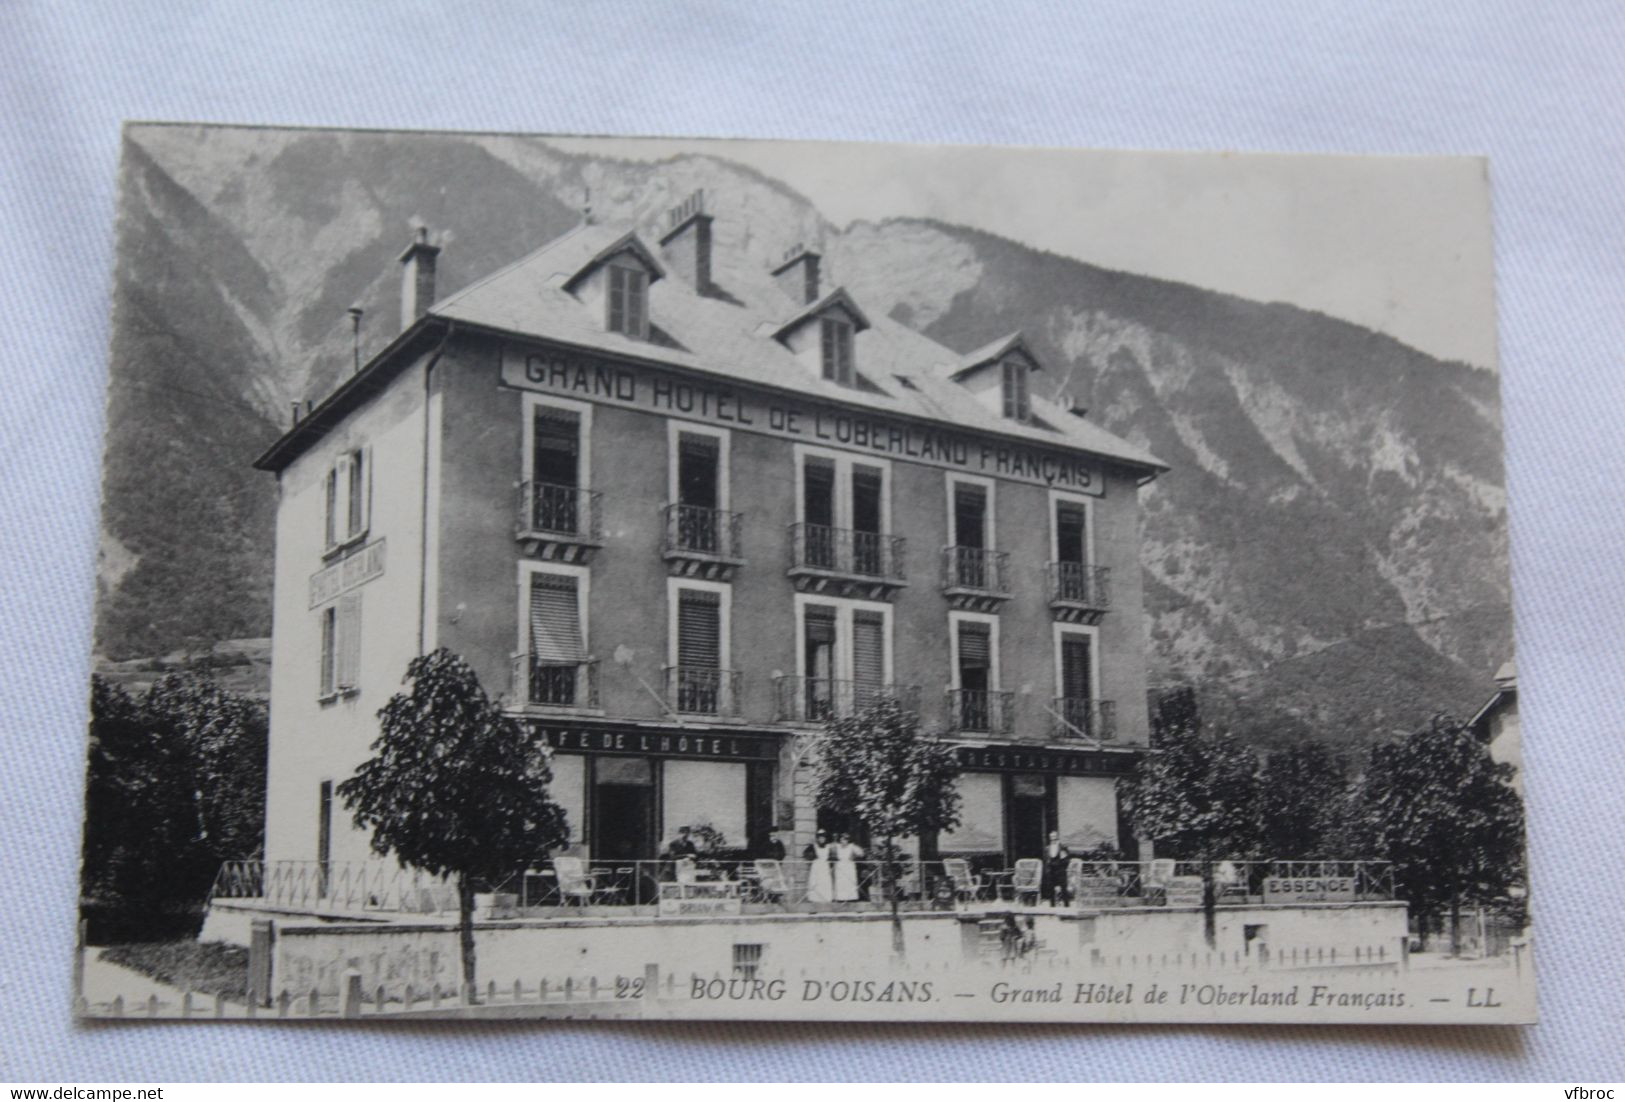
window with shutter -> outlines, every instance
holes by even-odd
[[[878,612],[858,611],[853,614],[852,645],[853,679],[858,682],[859,698],[857,702],[860,706],[876,695],[886,681],[884,617]]]
[[[1058,562],[1082,564],[1086,561],[1086,514],[1084,506],[1075,502],[1058,501],[1056,505],[1056,541]]]
[[[644,335],[647,316],[647,273],[641,270],[612,264],[608,270],[607,329],[638,339]]]
[[[807,679],[805,719],[820,720],[831,714],[834,687],[832,682],[835,672],[836,610],[830,606],[809,606],[805,609],[803,622],[805,663],[804,674]]]
[[[852,346],[853,332],[851,324],[838,318],[823,318],[821,323],[822,355],[822,374],[824,378],[843,386],[852,386],[853,366]]]
[[[346,538],[353,538],[362,534],[366,527],[366,520],[369,477],[365,449],[358,449],[349,455],[347,502],[348,500]]]
[[[535,481],[572,488],[577,486],[580,445],[580,417],[575,411],[546,406],[537,408],[534,426],[533,477]]]
[[[324,549],[334,547],[338,542],[338,472],[336,467],[327,472],[325,483],[325,510]]]
[[[1092,697],[1090,644],[1086,638],[1065,638],[1062,643],[1062,693],[1069,700],[1088,700]]]
[[[707,509],[719,508],[720,442],[717,437],[691,433],[680,433],[678,441],[678,491],[680,504]]]
[[[574,576],[537,572],[530,577],[530,651],[533,662],[577,663],[586,655],[579,606],[577,580]]]
[[[359,685],[361,634],[362,592],[356,591],[340,597],[337,607],[336,625],[337,629],[336,686],[340,692],[356,689]]]
[[[721,667],[721,602],[719,593],[697,590],[681,590],[679,598],[678,621],[678,663],[680,667],[713,670]]]
[[[988,669],[991,665],[990,629],[984,624],[970,623],[961,623],[959,627],[958,640],[959,663],[961,670],[974,669]]]
[[[320,627],[321,633],[319,679],[319,695],[323,697],[331,696],[336,692],[337,676],[336,662],[337,650],[337,608],[330,606],[320,612]]]
[[[1028,382],[1029,369],[1026,365],[1014,360],[1008,360],[1003,363],[1003,413],[1006,418],[1024,422],[1028,421],[1031,415]]]

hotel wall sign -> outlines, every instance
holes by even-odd
[[[380,539],[352,551],[341,560],[311,575],[309,582],[309,607],[313,609],[329,602],[345,592],[382,575],[384,571],[384,540]]]
[[[997,747],[960,747],[955,751],[961,769],[976,772],[1021,772],[1078,775],[1125,775],[1132,771],[1134,759],[1132,755],[1001,746]]]
[[[679,731],[631,731],[542,725],[534,722],[529,725],[533,735],[544,739],[550,749],[561,752],[664,757],[724,761],[777,761],[780,741],[772,736],[754,736],[698,731],[692,733]]]
[[[1066,452],[927,427],[878,412],[868,413],[811,403],[717,383],[699,382],[666,371],[580,355],[504,345],[501,354],[501,380],[511,387],[597,401],[819,445],[872,454],[1097,495],[1104,494],[1104,480],[1098,467]]]

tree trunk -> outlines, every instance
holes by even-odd
[[[898,873],[898,865],[893,850],[891,837],[887,836],[884,841],[892,920],[892,930],[893,952],[900,960],[905,954],[905,946],[903,929],[900,916],[900,887]]]
[[[1214,880],[1214,868],[1212,859],[1204,855],[1202,863],[1202,875],[1203,885],[1202,900],[1205,942],[1210,950],[1216,947],[1216,894]]]
[[[1451,943],[1451,957],[1460,957],[1460,909],[1461,899],[1459,894],[1452,894],[1450,911],[1451,933],[1450,939]]]
[[[466,1000],[471,1003],[478,1002],[475,978],[475,946],[472,926],[474,905],[473,885],[467,874],[459,874],[457,878],[457,888],[459,908],[459,938],[461,954],[462,976]]]

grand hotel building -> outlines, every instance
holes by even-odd
[[[754,849],[778,825],[800,850],[819,823],[797,735],[881,692],[895,692],[959,747],[963,824],[924,849],[1005,861],[1037,854],[1050,828],[1076,848],[1136,845],[1121,826],[1115,784],[1147,742],[1145,643],[1138,558],[1138,489],[1166,468],[1144,450],[1039,395],[1042,365],[1017,333],[963,356],[878,313],[830,281],[816,252],[792,246],[776,269],[748,263],[695,195],[654,230],[586,223],[504,270],[435,302],[436,249],[422,234],[402,254],[402,332],[257,460],[278,479],[266,858],[363,862],[369,851],[332,791],[369,753],[377,716],[414,656],[442,646],[457,652],[554,753],[552,796],[567,809],[574,849],[594,861],[651,858],[680,825],[712,824],[733,848]]]

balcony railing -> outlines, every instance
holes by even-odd
[[[697,555],[733,560],[742,560],[741,532],[743,519],[741,514],[723,510],[683,504],[671,504],[664,508],[665,521],[663,550],[666,555]]]
[[[1014,730],[1014,691],[986,691],[958,689],[947,691],[948,724],[950,731],[1007,735]]]
[[[666,666],[664,670],[666,703],[675,713],[714,716],[727,718],[739,715],[739,694],[740,674],[736,671],[694,666]]]
[[[528,654],[519,654],[513,658],[513,697],[522,704],[541,707],[576,708],[599,708],[598,681],[598,659],[588,656],[574,661],[535,658]]]
[[[520,485],[516,523],[516,533],[519,538],[565,541],[596,544],[602,542],[601,493],[584,488],[532,481]]]
[[[1110,568],[1075,562],[1052,562],[1048,564],[1050,605],[1058,610],[1074,610],[1081,613],[1091,613],[1096,617],[1110,608]]]
[[[961,591],[984,596],[1008,596],[1010,592],[1008,577],[1008,553],[984,548],[961,546],[947,546],[942,549],[942,587],[948,591]]]
[[[1115,702],[1074,697],[1061,697],[1052,699],[1051,708],[1053,721],[1052,734],[1058,740],[1090,739],[1096,741],[1109,741],[1117,738],[1117,723]]]
[[[849,530],[808,523],[798,523],[790,526],[792,537],[792,572],[818,572],[900,585],[906,580],[904,557],[906,542],[903,537],[874,532]]]
[[[798,676],[780,676],[775,679],[775,719],[780,722],[817,723],[828,719],[848,717],[882,697],[893,697],[906,709],[918,712],[920,696],[920,687],[861,680],[847,680]]]

